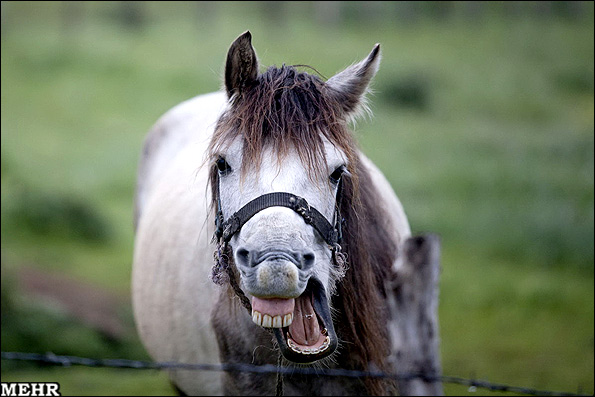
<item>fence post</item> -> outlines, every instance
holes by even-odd
[[[402,249],[393,267],[391,276],[386,283],[387,295],[390,313],[389,320],[389,331],[392,347],[391,359],[395,372],[403,374],[420,374],[433,378],[441,375],[439,347],[438,309],[438,284],[440,269],[440,243],[438,235],[428,234],[408,238],[403,245]],[[441,382],[426,381],[422,378],[397,380],[400,395],[444,395]]]

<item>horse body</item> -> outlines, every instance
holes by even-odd
[[[225,217],[258,195],[269,191],[300,190],[290,192],[303,196],[329,219],[333,216],[333,189],[317,197],[320,187],[310,188],[305,185],[313,179],[307,170],[287,172],[279,163],[276,170],[267,169],[266,164],[273,162],[276,154],[270,147],[262,152],[259,163],[260,175],[237,191],[233,190],[233,177],[223,180],[224,172],[215,173],[209,163],[221,118],[232,106],[229,83],[226,92],[203,95],[178,105],[159,120],[146,139],[139,170],[135,210],[136,233],[132,284],[134,313],[139,335],[154,360],[193,363],[241,362],[252,364],[277,364],[279,347],[269,332],[253,320],[229,285],[217,286],[210,278],[214,252],[218,247],[211,241],[215,229],[213,204],[219,194]],[[339,347],[328,359],[322,359],[325,366],[358,369],[367,369],[366,353],[357,346],[361,335],[376,335],[357,322],[383,322],[382,318],[358,318],[359,309],[353,297],[382,296],[380,274],[372,274],[350,262],[343,281],[331,271],[317,265],[331,261],[331,253],[321,239],[291,209],[272,207],[261,211],[235,236],[231,238],[229,255],[236,262],[240,284],[253,303],[267,305],[271,297],[301,302],[299,294],[307,287],[294,280],[301,279],[305,270],[312,268],[306,275],[319,279],[331,303]],[[367,254],[372,267],[389,266],[395,258],[398,245],[410,234],[408,222],[401,205],[385,177],[363,153],[356,151],[357,169],[363,213],[359,215],[370,225],[357,225],[360,229],[349,229],[346,244],[355,259]],[[173,383],[187,394],[273,394],[276,386],[276,375],[240,373],[222,374],[210,372],[177,370],[169,373]],[[285,393],[309,395],[368,394],[375,392],[364,381],[353,379],[285,376]],[[267,234],[271,236],[266,244],[289,247],[270,261],[258,259],[259,264],[241,262],[258,257],[256,251],[269,258],[263,248],[257,247],[258,237]],[[332,168],[344,160],[341,150],[334,155],[332,142],[324,141],[324,156]],[[368,253],[357,253],[357,238],[384,240],[384,246],[371,244]],[[240,169],[241,151],[233,153],[233,143],[228,141],[226,156],[232,168]],[[291,223],[300,224],[289,240],[280,242],[278,234],[291,229]],[[291,148],[285,156],[300,165],[300,154]],[[368,291],[355,291],[361,277],[367,278]],[[256,272],[254,286],[249,285],[250,271]],[[281,268],[287,279],[270,273]],[[355,236],[356,231],[383,235]],[[350,203],[346,202],[343,214],[347,219]],[[354,215],[346,221],[352,224],[359,222]],[[238,76],[226,75],[226,84]],[[360,312],[377,309],[362,307]],[[267,295],[270,288],[280,288]],[[390,349],[388,344],[377,349]],[[381,306],[376,313],[385,313]],[[352,313],[345,319],[343,313]]]
[[[175,107],[159,120],[146,139],[144,155],[140,165],[136,201],[137,223],[132,283],[134,312],[139,334],[152,357],[156,360],[175,361],[189,363],[219,363],[217,342],[209,321],[211,312],[216,302],[219,289],[208,277],[212,263],[213,248],[210,242],[213,231],[211,223],[207,223],[208,205],[206,194],[207,176],[200,167],[215,122],[225,102],[223,92],[195,98]],[[207,394],[220,392],[220,382],[217,373],[178,371],[172,374],[172,381],[187,391],[197,390]]]

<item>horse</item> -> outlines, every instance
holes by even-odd
[[[223,90],[198,96],[174,107],[161,117],[147,135],[139,164],[135,201],[135,235],[132,277],[132,299],[135,322],[143,344],[154,360],[187,363],[237,363],[338,368],[358,370],[390,370],[390,346],[386,324],[388,312],[384,282],[403,242],[411,233],[402,205],[384,175],[359,149],[351,127],[353,119],[367,110],[366,95],[380,62],[380,44],[376,44],[366,58],[326,80],[300,66],[271,66],[261,73],[249,30],[232,42],[225,63]],[[276,374],[169,370],[170,381],[184,394],[271,395],[280,385]],[[394,383],[384,379],[324,377],[296,374],[283,376],[283,391],[290,395],[371,395],[394,393]]]

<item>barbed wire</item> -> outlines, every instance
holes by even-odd
[[[379,371],[367,371],[325,368],[301,367],[283,367],[270,364],[258,365],[239,363],[205,364],[196,363],[196,364],[173,362],[154,362],[125,359],[100,359],[61,355],[56,355],[52,353],[44,353],[7,352],[1,351],[1,360],[41,362],[47,364],[68,367],[76,365],[89,367],[122,368],[132,369],[177,370],[221,371],[232,372],[244,372],[265,374],[302,375],[309,375],[337,377],[359,378],[363,377],[386,378],[403,381],[421,380],[425,382],[438,382],[462,385],[475,389],[483,389],[500,392],[510,392],[528,395],[541,396],[580,396],[584,394],[543,390],[493,383],[480,380],[449,376],[414,373],[404,374],[392,374]]]

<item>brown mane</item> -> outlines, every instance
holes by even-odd
[[[390,346],[385,325],[384,283],[396,254],[396,244],[388,237],[392,235],[389,218],[378,205],[378,194],[371,182],[367,171],[359,159],[357,145],[338,103],[329,95],[324,81],[317,77],[283,65],[281,68],[270,67],[253,82],[251,87],[232,97],[230,108],[219,119],[209,149],[210,158],[216,158],[224,147],[240,136],[243,142],[242,176],[253,166],[259,164],[264,146],[272,146],[280,159],[294,148],[313,178],[327,177],[324,147],[324,137],[347,155],[350,176],[343,181],[343,194],[341,213],[346,221],[344,231],[343,250],[347,255],[349,269],[338,285],[337,294],[332,297],[332,306],[336,311],[335,322],[338,336],[341,342],[337,357],[338,366],[349,369],[367,370],[371,369],[390,370],[387,361]],[[392,391],[392,383],[368,377],[365,382],[369,394],[386,394]],[[212,206],[216,207],[218,174],[214,165],[210,174]]]

